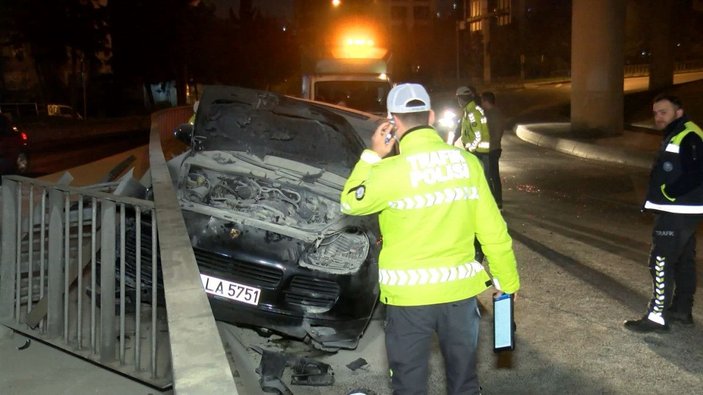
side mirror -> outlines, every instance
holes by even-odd
[[[174,130],[174,136],[179,140],[183,142],[188,145],[191,145],[193,133],[193,125],[189,123],[183,123]]]

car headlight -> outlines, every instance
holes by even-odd
[[[451,110],[444,110],[441,116],[436,123],[438,131],[440,135],[444,134],[443,137],[448,144],[453,144],[455,137],[455,131],[457,127],[459,120],[456,114]]]
[[[442,115],[437,121],[438,127],[444,129],[448,129],[452,131],[456,128],[457,122],[457,115],[453,111],[449,110],[445,110]]]
[[[310,246],[303,254],[298,262],[300,266],[316,270],[337,274],[352,274],[358,271],[361,266],[365,261],[370,249],[370,243],[368,237],[361,231],[354,229],[346,229],[341,231],[327,236],[318,243]]]

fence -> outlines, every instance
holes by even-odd
[[[676,62],[674,65],[674,72],[679,73],[690,72],[703,70],[703,60],[693,60],[695,61]],[[632,65],[624,65],[624,73],[625,77],[645,76],[649,75],[650,65],[648,64],[636,64]]]
[[[141,245],[144,218],[155,222],[154,206],[151,201],[119,196],[119,191],[124,184],[106,184],[95,190],[58,185],[22,177],[12,176],[3,178],[3,222],[0,282],[0,317],[13,328],[35,337],[159,388],[165,388],[171,384],[170,355],[164,307],[157,304],[156,226],[147,226],[153,245]],[[148,265],[151,276],[149,288],[143,288],[144,283],[140,278],[142,265]],[[128,268],[135,269],[130,276]]]
[[[2,231],[0,261],[0,322],[16,330],[160,389],[173,385],[175,392],[201,394],[222,393],[237,394],[237,388],[208,302],[201,285],[195,260],[165,161],[161,141],[170,136],[174,127],[193,113],[189,107],[156,112],[152,117],[150,150],[150,170],[154,201],[122,196],[142,186],[129,177],[118,182],[78,188],[17,176],[3,176],[2,195]],[[161,274],[157,256],[161,257]]]

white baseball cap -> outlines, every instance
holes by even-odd
[[[387,110],[391,113],[407,113],[429,111],[431,108],[430,98],[427,92],[421,84],[406,83],[394,86],[389,93],[387,99]]]

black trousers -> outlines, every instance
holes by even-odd
[[[662,317],[666,321],[666,310],[671,307],[682,313],[691,313],[696,286],[696,265],[695,260],[696,230],[703,217],[698,215],[689,215],[666,213],[661,213],[656,216],[652,236],[652,246],[649,261],[649,267],[653,283],[653,293],[648,308],[649,316]],[[672,306],[672,302],[675,298],[676,304]]]
[[[425,306],[386,306],[385,336],[386,348],[394,395],[414,395],[427,394],[428,360],[430,355],[433,333],[437,334],[441,351],[444,358],[448,395],[458,395],[479,394],[480,390],[476,368],[476,360],[480,315],[476,298],[472,297],[461,301]]]
[[[496,202],[499,208],[502,208],[503,199],[502,198],[502,184],[500,176],[499,160],[502,153],[502,149],[490,150],[488,156],[488,166],[489,170],[487,175],[489,186]]]
[[[474,152],[474,153],[480,161],[483,167],[485,177],[487,181],[492,194],[499,208],[502,208],[502,185],[500,180],[498,163],[502,150],[494,150],[487,153],[480,153]]]

